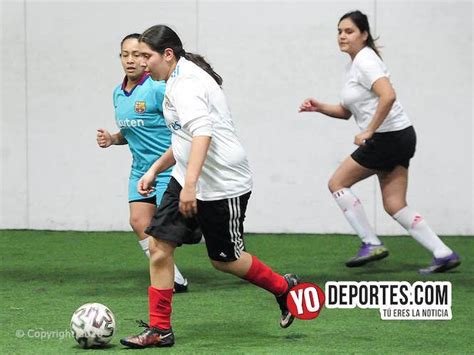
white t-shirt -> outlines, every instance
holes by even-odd
[[[379,98],[371,89],[374,82],[381,77],[386,77],[390,79],[390,74],[382,60],[378,56],[373,49],[369,47],[365,47],[358,52],[353,61],[347,65],[345,75],[345,83],[342,90],[341,97],[341,105],[350,111],[353,115],[359,127],[362,131],[366,129],[372,120],[379,102]],[[387,116],[379,127],[375,132],[384,132],[401,130],[410,126],[411,122],[400,103],[396,100]]]
[[[240,142],[237,137],[229,109],[222,89],[209,74],[192,62],[181,57],[175,69],[167,82],[163,108],[164,115],[167,125],[172,132],[172,147],[176,164],[173,169],[172,176],[184,187],[187,166],[193,136],[208,136],[212,137],[210,145],[202,171],[197,183],[197,200],[217,200],[236,197],[251,191],[252,185],[252,178],[246,154]]]

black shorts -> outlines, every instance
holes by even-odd
[[[143,203],[147,203],[152,204],[156,206],[157,205],[156,200],[156,195],[154,195],[154,196],[141,199],[138,199],[129,201],[129,203],[139,202]]]
[[[368,140],[350,155],[354,160],[365,168],[382,171],[392,171],[396,166],[401,165],[408,169],[410,159],[414,156],[416,145],[416,134],[412,125],[402,130],[389,132],[376,133]]]
[[[171,241],[178,245],[198,243],[204,235],[209,258],[213,260],[227,262],[237,260],[245,249],[243,238],[243,224],[250,192],[238,197],[213,201],[205,201],[197,200],[197,208],[198,212],[195,218],[185,218],[179,211],[179,197],[182,186],[172,177],[164,194],[162,201],[145,233],[156,238]]]

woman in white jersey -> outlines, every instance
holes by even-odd
[[[291,324],[294,318],[287,309],[286,298],[290,288],[298,283],[297,277],[291,274],[279,275],[257,258],[245,251],[243,236],[243,225],[247,203],[251,193],[252,181],[246,154],[236,135],[233,123],[221,85],[222,79],[201,56],[185,52],[177,34],[167,26],[157,25],[145,31],[140,38],[140,50],[144,63],[148,68],[153,79],[167,81],[163,106],[165,119],[172,132],[172,146],[151,167],[138,183],[138,191],[145,196],[151,191],[157,174],[173,166],[172,177],[159,207],[146,231],[151,236],[150,251],[149,324],[141,324],[146,328],[141,334],[121,339],[123,345],[135,348],[172,346],[175,342],[171,324],[171,314],[173,278],[173,254],[176,247],[189,242],[198,224],[204,236],[210,261],[216,269],[238,276],[270,292],[275,295],[281,311],[280,326],[286,328]]]
[[[337,169],[329,181],[329,188],[348,221],[362,240],[362,245],[357,255],[345,263],[349,267],[356,267],[388,256],[388,252],[370,225],[360,201],[351,189],[352,185],[371,176],[376,174],[380,184],[385,210],[421,244],[433,254],[433,260],[431,266],[418,270],[424,274],[446,271],[460,265],[460,257],[445,245],[418,213],[407,205],[406,198],[409,162],[415,153],[416,137],[412,124],[398,101],[390,80],[390,75],[378,52],[371,35],[367,16],[359,11],[353,11],[342,16],[338,25],[338,41],[341,51],[348,53],[352,60],[348,65],[340,104],[333,105],[320,102],[313,98],[306,99],[300,107],[300,112],[319,112],[334,118],[348,119],[353,115],[361,131],[354,139],[354,143],[359,146]]]
[[[164,82],[154,82],[141,64],[138,48],[140,34],[134,33],[124,37],[120,45],[120,59],[125,75],[122,84],[117,86],[114,91],[114,103],[116,122],[121,129],[117,132],[112,134],[102,128],[98,129],[96,140],[100,148],[107,148],[113,145],[128,145],[132,154],[133,161],[130,175],[128,196],[130,215],[130,225],[139,239],[139,243],[145,254],[149,257],[149,237],[144,232],[160,202],[170,178],[169,171],[159,176],[156,180],[154,193],[147,197],[140,196],[136,190],[138,180],[160,154],[167,150],[170,144],[170,133],[165,125],[162,110],[162,103],[164,95]],[[182,275],[175,265],[175,292],[186,292],[188,288],[188,282]],[[129,121],[133,124],[122,124]],[[134,124],[141,121],[144,124]]]

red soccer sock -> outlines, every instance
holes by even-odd
[[[277,296],[281,295],[287,291],[288,285],[286,279],[282,276],[272,271],[272,269],[260,261],[256,256],[252,256],[252,263],[247,273],[243,278],[256,285],[272,293]]]
[[[149,300],[149,323],[150,327],[158,328],[163,329],[171,329],[171,323],[170,321],[172,309],[171,302],[172,304],[173,289],[157,289],[151,286],[150,286],[148,290]]]

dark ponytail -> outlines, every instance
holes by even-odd
[[[220,87],[222,85],[223,81],[222,77],[214,71],[211,65],[206,61],[204,57],[198,54],[191,53],[189,52],[185,52],[184,57],[186,59],[191,61],[200,67],[208,73],[217,83]]]
[[[367,46],[374,50],[374,51],[381,59],[381,56],[377,47],[375,44],[376,39],[373,38],[370,31],[370,28],[367,16],[357,9],[356,11],[349,12],[345,14],[340,18],[339,23],[344,19],[348,18],[357,26],[361,33],[366,32],[368,33],[368,37],[366,43]]]
[[[211,65],[205,60],[203,56],[196,54],[185,52],[181,41],[178,35],[169,27],[165,25],[155,25],[144,31],[140,37],[139,41],[145,43],[153,50],[161,54],[168,48],[172,49],[177,60],[181,57],[191,61],[207,72],[219,85],[222,85],[223,81],[222,77],[214,71]]]

